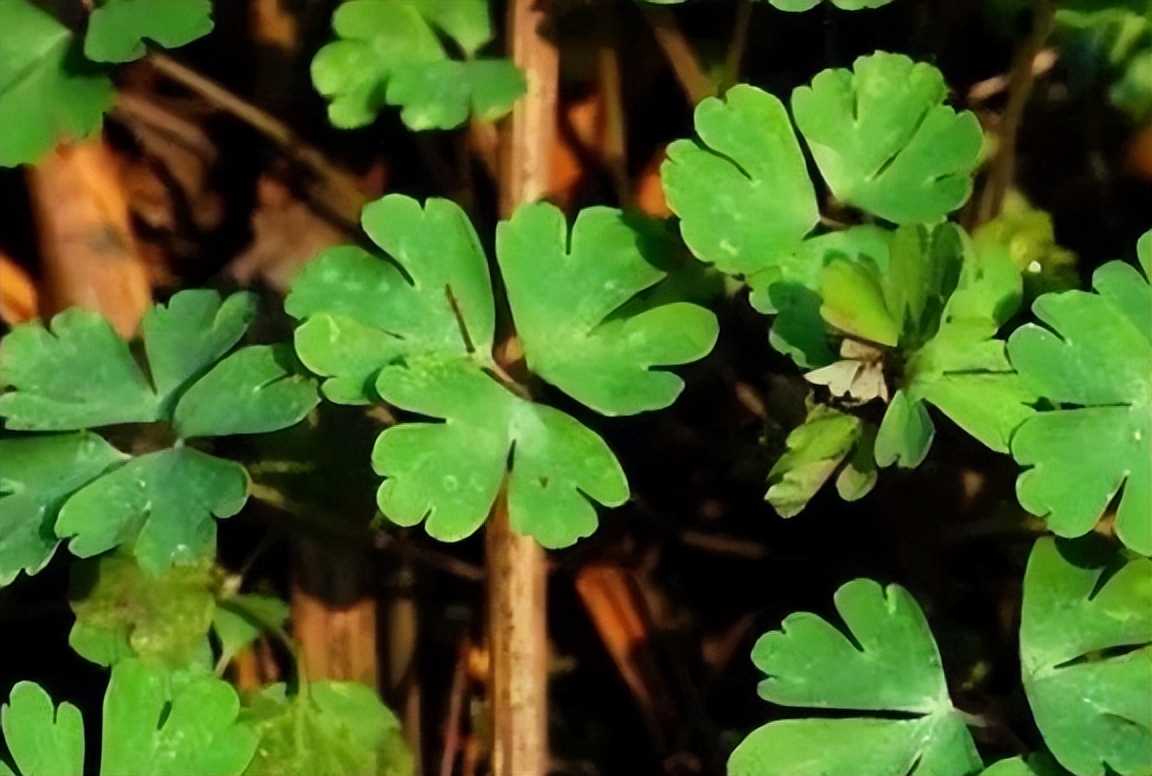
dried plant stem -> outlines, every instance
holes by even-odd
[[[714,94],[715,86],[703,70],[672,10],[642,3],[641,8],[651,28],[656,41],[662,50],[690,104],[695,105],[705,98]]]
[[[183,86],[203,99],[247,124],[279,146],[285,155],[315,178],[317,189],[311,199],[331,216],[344,224],[356,228],[365,197],[348,174],[334,166],[320,151],[308,144],[286,124],[267,112],[248,102],[216,82],[200,74],[169,56],[158,52],[151,52],[146,60],[158,73]]]
[[[491,772],[494,776],[544,776],[548,768],[547,708],[546,565],[544,552],[533,539],[518,534],[512,529],[506,495],[502,492],[488,521],[486,540],[488,631],[491,657],[490,696],[493,734]],[[514,106],[504,149],[500,212],[509,216],[518,205],[541,198],[548,189],[551,155],[555,139],[559,58],[555,44],[545,37],[551,17],[547,0],[511,0],[507,14],[511,56],[527,77],[527,94]],[[506,343],[497,352],[514,353],[518,349]]]
[[[1015,175],[1017,135],[1035,82],[1034,63],[1049,35],[1055,18],[1056,6],[1055,0],[1035,0],[1032,26],[1028,37],[1016,51],[1008,81],[1008,96],[999,133],[999,146],[991,162],[977,209],[974,227],[999,215],[1007,191]]]

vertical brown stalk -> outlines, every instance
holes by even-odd
[[[511,526],[506,497],[501,495],[489,519],[486,538],[489,634],[491,659],[492,769],[493,776],[544,776],[548,767],[547,704],[546,570],[544,553],[534,540],[518,535]],[[550,17],[548,0],[510,0],[508,30],[512,58],[527,76],[527,94],[514,106],[503,154],[501,212],[508,217],[518,204],[542,198],[548,187],[551,152],[555,140],[558,75],[558,53],[554,43],[547,38]],[[503,352],[515,351],[516,347],[504,347]]]

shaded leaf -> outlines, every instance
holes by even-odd
[[[221,645],[222,659],[226,661],[244,649],[265,632],[283,627],[289,615],[289,605],[276,597],[245,593],[217,601],[212,621],[213,627]]]
[[[41,436],[0,440],[0,460],[4,461],[0,473],[0,585],[10,584],[22,569],[28,575],[36,574],[47,565],[60,541],[54,529],[59,506],[68,495],[127,458],[95,434],[84,432],[76,434]]]
[[[78,557],[89,557],[122,544],[131,544],[142,569],[150,575],[160,574],[171,565],[190,563],[213,551],[216,531],[212,517],[225,518],[237,513],[247,500],[248,477],[243,467],[233,462],[213,457],[188,447],[177,447],[138,457],[82,488],[66,502],[60,511],[56,526],[57,536],[70,539],[69,550]]]
[[[224,359],[183,394],[174,412],[173,424],[181,438],[272,432],[291,426],[303,419],[319,402],[315,382],[298,373],[291,346],[287,345],[245,347]]]
[[[18,325],[4,339],[4,358],[0,366],[0,386],[10,389],[0,397],[0,416],[6,417],[8,428],[16,430],[62,431],[122,423],[155,421],[160,417],[159,400],[124,342],[108,322],[97,314],[78,308],[72,308],[53,317],[50,330],[35,322]]]
[[[3,0],[0,4],[0,113],[10,118],[0,122],[0,165],[9,167],[37,161],[57,144],[85,138],[99,128],[104,111],[111,107],[114,97],[113,84],[103,71],[88,67],[78,59],[73,34],[50,15],[26,0]]]
[[[103,62],[126,62],[144,57],[146,50],[145,39],[170,49],[181,46],[209,33],[213,28],[211,0],[107,0],[91,12],[84,44],[85,55],[90,59]]]

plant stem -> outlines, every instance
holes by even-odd
[[[715,86],[700,66],[699,61],[671,10],[642,3],[641,8],[651,28],[656,41],[662,50],[690,104],[694,106],[705,98],[715,93]]]
[[[548,769],[547,710],[546,568],[544,552],[532,538],[518,535],[511,526],[506,494],[502,491],[489,518],[486,535],[488,629],[491,655],[490,698],[493,737],[491,771],[494,776],[544,776]],[[519,204],[541,198],[548,190],[551,155],[555,139],[559,60],[556,45],[545,37],[551,17],[548,0],[511,0],[508,11],[508,34],[512,59],[526,73],[527,93],[514,107],[504,149],[500,212],[507,218]],[[497,353],[512,353],[516,348],[500,347]]]
[[[1055,0],[1035,0],[1031,30],[1028,37],[1015,53],[1008,81],[1008,96],[999,133],[999,146],[989,168],[976,213],[974,227],[984,223],[999,215],[1007,191],[1015,174],[1017,136],[1035,81],[1034,62],[1051,32],[1056,10]]]
[[[287,125],[271,114],[246,101],[221,85],[165,54],[153,51],[147,56],[147,61],[158,73],[175,82],[248,125],[277,144],[289,159],[310,173],[317,181],[316,191],[310,192],[312,203],[352,230],[356,230],[365,197],[357,188],[348,174],[332,165],[320,151],[308,144]]]

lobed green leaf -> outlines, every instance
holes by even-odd
[[[166,0],[159,2],[152,0],[107,0],[90,13],[83,53],[91,60],[103,62],[127,62],[143,57],[147,51],[145,39],[167,48],[182,46],[209,33],[213,28],[211,0]]]
[[[672,373],[651,368],[699,360],[712,349],[719,329],[714,314],[701,307],[681,301],[652,307],[641,303],[624,307],[631,299],[666,277],[654,264],[666,246],[650,224],[633,224],[619,211],[607,208],[589,208],[580,212],[569,234],[562,212],[550,204],[524,205],[497,230],[497,250],[510,304],[530,369],[586,405],[605,415],[626,415],[670,406],[682,390],[684,381]]]
[[[1094,553],[1088,547],[1042,537],[1034,547],[1025,573],[1020,636],[1020,654],[1024,686],[1037,724],[1050,751],[1069,772],[1091,776],[1113,773],[1134,776],[1152,771],[1152,696],[1146,690],[1152,683],[1152,561],[1146,558],[1123,558],[1112,552]]]

